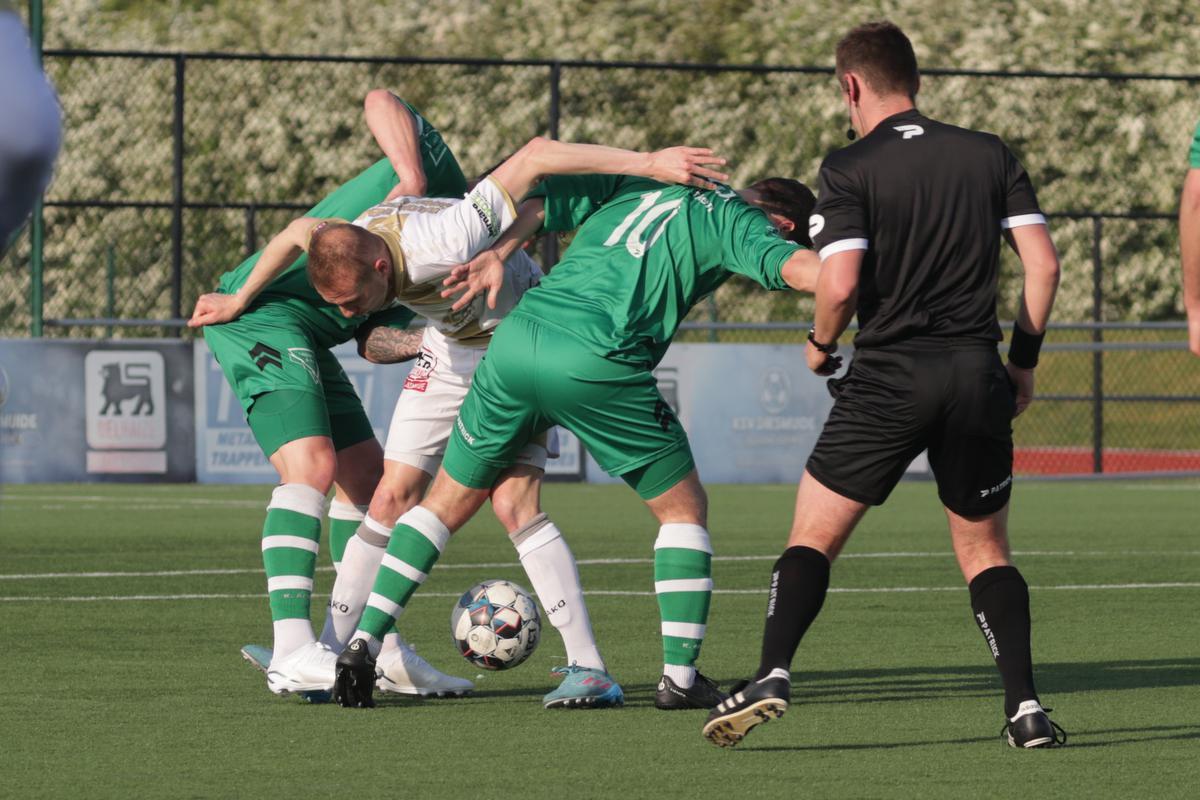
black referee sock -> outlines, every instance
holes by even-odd
[[[1005,714],[1010,718],[1015,715],[1021,702],[1038,699],[1033,680],[1030,639],[1031,623],[1028,586],[1018,570],[1012,566],[1000,566],[987,569],[977,575],[968,585],[974,617],[995,659],[1005,690]]]
[[[830,563],[827,557],[815,549],[803,546],[795,546],[787,549],[775,563],[771,577],[770,592],[765,625],[760,666],[755,679],[761,679],[778,667],[789,671],[796,650],[802,637],[822,607],[829,584]]]

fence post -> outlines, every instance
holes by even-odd
[[[31,280],[30,303],[31,321],[30,332],[32,337],[43,337],[44,285],[44,220],[43,211],[44,193],[37,199],[32,213],[31,226],[31,251],[30,262]],[[30,0],[30,35],[35,57],[42,67],[43,33],[43,12],[41,0]]]
[[[559,139],[561,65],[560,61],[554,61],[550,68],[550,86],[548,130],[548,134],[551,139]],[[547,271],[557,263],[559,256],[559,244],[557,235],[552,234],[543,237],[543,263]]]
[[[106,306],[105,315],[110,319],[115,319],[115,247],[110,243],[106,251]],[[114,331],[113,326],[109,325],[106,329],[106,338],[111,339]]]
[[[185,57],[181,54],[177,54],[174,60],[175,70],[173,136],[172,240],[171,313],[174,319],[182,318],[183,234],[184,176],[184,117]],[[182,329],[173,329],[174,336],[182,335]]]
[[[1093,353],[1093,384],[1092,388],[1093,404],[1093,473],[1103,473],[1103,438],[1104,416],[1103,371],[1103,352],[1098,346]],[[1103,269],[1101,243],[1103,229],[1101,216],[1093,216],[1093,310],[1092,317],[1095,324],[1103,321],[1103,292],[1102,281]],[[1098,345],[1103,342],[1103,331],[1097,325],[1092,332],[1092,342]]]

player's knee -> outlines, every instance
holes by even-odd
[[[527,487],[511,487],[501,484],[492,495],[492,508],[497,519],[509,533],[527,524],[540,513],[540,505],[537,491],[529,491]]]
[[[377,487],[371,501],[369,514],[372,518],[381,522],[392,522],[421,502],[422,494],[420,488],[401,482],[384,480]]]

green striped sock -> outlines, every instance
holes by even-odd
[[[660,611],[665,673],[674,677],[685,673],[690,676],[683,680],[688,686],[704,638],[712,591],[711,568],[711,546],[709,536],[704,527],[695,524],[669,523],[662,526],[655,544],[655,589]]]
[[[364,519],[369,506],[348,503],[335,498],[330,502],[328,515],[330,523],[329,545],[332,563],[336,571],[342,560],[346,545]]]
[[[416,506],[401,517],[397,522],[378,572],[375,583],[353,638],[363,638],[367,640],[373,652],[377,652],[380,643],[413,594],[424,581],[440,555],[450,535],[449,531],[433,512],[421,506]]]
[[[273,491],[262,533],[262,550],[273,622],[288,619],[309,620],[312,591],[325,497],[316,489],[303,484],[292,483],[279,486]]]

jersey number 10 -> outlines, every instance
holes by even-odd
[[[662,234],[666,224],[677,214],[683,202],[682,198],[672,200],[654,205],[662,194],[661,190],[642,195],[642,201],[614,230],[603,245],[609,247],[619,244],[624,236],[624,245],[628,252],[639,259],[658,239]]]

